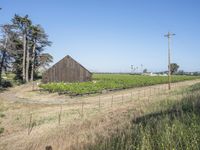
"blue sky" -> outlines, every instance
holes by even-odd
[[[54,58],[54,63],[58,61],[66,55],[70,55],[87,68],[92,71],[119,72],[125,72],[130,71],[130,66],[141,66],[141,64],[150,71],[156,71],[167,70],[167,39],[163,36],[169,31],[176,33],[172,42],[172,62],[176,62],[180,65],[180,69],[187,71],[200,71],[200,11],[200,0],[122,0],[37,0],[0,0],[0,7],[4,8],[0,12],[0,24],[9,23],[14,14],[24,15],[28,14],[35,24],[41,24],[49,36],[49,40],[53,42],[52,46],[46,49]]]

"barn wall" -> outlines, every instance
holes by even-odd
[[[91,73],[81,65],[72,58],[69,56],[64,57],[64,58],[49,69],[43,74],[42,82],[44,83],[51,82],[79,82],[90,81],[92,77],[92,73]]]

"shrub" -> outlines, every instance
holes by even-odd
[[[4,131],[4,128],[0,127],[0,133],[1,135]]]
[[[13,86],[11,82],[11,81],[6,80],[2,80],[1,85],[0,85],[2,88],[6,88],[11,87]]]
[[[6,115],[0,112],[0,118],[6,117],[4,116]]]

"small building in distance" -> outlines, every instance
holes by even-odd
[[[92,77],[92,73],[89,71],[79,63],[73,59],[73,58],[68,55],[61,60],[55,64],[45,72],[43,73],[42,80],[43,83],[54,82],[81,82],[90,81]]]

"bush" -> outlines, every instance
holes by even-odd
[[[0,127],[0,133],[1,135],[4,131],[4,128]]]
[[[6,117],[4,116],[6,115],[0,112],[0,118]]]
[[[0,86],[4,88],[12,87],[13,86],[11,82],[11,81],[6,80],[2,80],[1,85]]]

